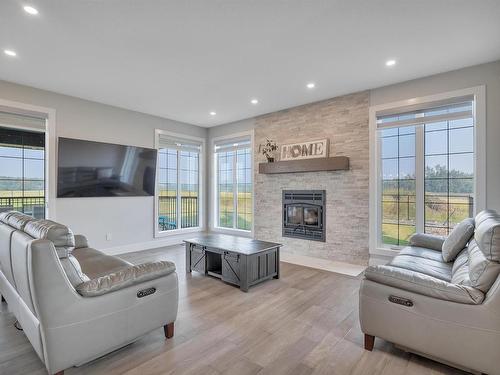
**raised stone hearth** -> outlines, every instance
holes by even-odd
[[[258,163],[265,162],[255,147],[255,237],[259,239],[283,243],[283,252],[363,265],[368,264],[369,171],[369,138],[368,119],[369,97],[368,92],[362,92],[290,109],[258,117],[255,126],[255,144],[259,145],[269,138],[275,140],[279,145],[310,140],[329,138],[330,147],[329,156],[349,156],[350,170],[270,174],[259,174]],[[325,242],[307,240],[282,236],[282,190],[326,190],[326,199]]]

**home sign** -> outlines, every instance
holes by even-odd
[[[328,139],[324,139],[320,140],[310,141],[290,144],[285,144],[281,146],[280,160],[298,160],[302,159],[323,158],[328,157],[329,147],[329,143]]]

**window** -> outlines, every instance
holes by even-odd
[[[216,196],[217,226],[221,228],[251,231],[252,227],[253,213],[252,186],[252,156],[251,141],[248,137],[243,139],[235,139],[215,144],[216,179]]]
[[[415,172],[415,126],[386,129],[380,131],[382,153],[381,157],[382,171],[382,229],[383,243],[399,245],[405,243],[410,235],[416,232],[415,211],[416,198],[415,183],[416,179]]]
[[[0,127],[0,212],[12,210],[20,211],[38,218],[45,218],[45,133],[20,130],[4,127]]]
[[[459,110],[469,113],[464,117],[424,124],[425,135],[424,142],[425,166],[425,183],[424,187],[425,199],[425,205],[424,218],[425,232],[441,235],[447,235],[454,226],[466,217],[472,217],[474,212],[474,130],[472,112],[472,103],[468,102],[461,107],[449,108],[449,112]]]
[[[201,143],[172,137],[161,133],[159,139],[158,163],[157,216],[158,232],[164,232],[178,229],[195,228],[200,227],[200,163]]]
[[[377,128],[380,194],[378,198],[380,210],[379,242],[383,245],[407,245],[411,235],[416,232],[423,232],[441,235],[447,235],[456,224],[465,218],[473,216],[475,207],[475,170],[474,166],[475,154],[474,146],[475,132],[473,111],[474,103],[473,99],[462,99],[458,101],[401,113],[377,116]]]

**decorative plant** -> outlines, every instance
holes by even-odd
[[[277,144],[273,140],[267,139],[265,144],[260,144],[259,147],[259,152],[261,152],[266,158],[268,162],[274,162],[274,153],[278,148]]]

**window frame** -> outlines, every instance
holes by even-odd
[[[47,170],[47,156],[46,152],[47,148],[45,144],[46,136],[44,129],[35,128],[31,128],[27,126],[22,126],[8,125],[0,121],[0,128],[10,131],[23,132],[27,132],[40,135],[40,138],[44,139],[43,153],[44,155],[42,159],[39,158],[27,157],[25,153],[26,147],[25,145],[19,145],[22,151],[20,156],[0,156],[0,162],[5,159],[9,159],[20,160],[21,162],[22,177],[17,180],[21,181],[22,187],[22,196],[13,197],[23,200],[22,201],[31,199],[41,199],[43,202],[44,213],[43,218],[47,217],[46,210],[47,212],[47,198],[46,196],[47,192],[46,187],[47,183],[46,181],[48,177],[46,174]],[[43,161],[43,167],[41,168],[43,172],[43,196],[29,196],[25,195],[26,190],[25,188],[26,182],[33,181],[33,179],[25,178],[26,160],[32,160]],[[25,213],[24,209],[25,205],[23,203],[23,208],[22,212]]]
[[[56,110],[53,108],[34,105],[0,98],[0,109],[4,112],[25,116],[41,118],[45,120],[45,125],[43,129],[29,126],[2,124],[5,127],[9,127],[18,130],[38,131],[45,133],[45,216],[47,219],[56,220],[56,202],[57,180],[57,154],[56,115]]]
[[[485,173],[486,153],[486,128],[485,85],[464,89],[388,103],[372,106],[369,109],[370,164],[370,173],[369,180],[370,192],[369,243],[370,263],[375,264],[379,262],[371,257],[379,258],[383,262],[383,258],[391,258],[399,252],[401,246],[385,245],[381,242],[382,224],[382,206],[380,197],[382,192],[382,170],[381,147],[377,127],[377,117],[388,114],[393,114],[435,106],[470,96],[473,100],[474,142],[474,185],[475,213],[484,209],[486,204],[486,177]],[[424,183],[423,168],[424,158],[416,157],[416,207],[424,205],[424,196],[417,193],[424,191]],[[416,154],[424,155],[424,138],[423,127],[420,131],[416,130]],[[419,231],[419,223],[424,221],[422,209],[416,209],[416,230]]]
[[[153,219],[154,237],[157,238],[173,236],[186,233],[192,233],[204,231],[206,227],[205,220],[205,154],[206,139],[200,137],[185,135],[186,134],[172,132],[161,129],[155,129],[155,147],[158,151],[160,147],[160,136],[171,136],[172,138],[189,141],[195,141],[201,145],[199,154],[198,169],[199,195],[198,212],[199,218],[197,227],[180,228],[164,231],[160,231],[158,225],[158,216],[159,212],[158,201],[158,193],[159,176],[158,159],[157,161],[154,202],[154,215]],[[177,157],[177,175],[179,175],[179,157]],[[179,217],[180,204],[177,204],[177,217]],[[178,201],[180,196],[178,195]]]
[[[235,234],[246,237],[253,237],[255,220],[254,216],[255,210],[255,190],[254,186],[255,180],[255,166],[254,143],[254,131],[252,130],[212,138],[210,144],[211,171],[210,175],[211,181],[210,185],[212,198],[210,210],[212,214],[209,221],[209,226],[211,231],[226,234]],[[218,183],[218,173],[217,156],[215,150],[215,144],[239,138],[246,138],[250,139],[251,170],[252,170],[251,176],[252,190],[251,192],[252,202],[251,210],[252,214],[251,230],[246,230],[235,228],[219,227],[219,211],[218,194],[219,190]],[[237,194],[234,198],[235,202],[237,201]],[[237,213],[237,204],[234,209]],[[236,176],[237,172],[235,169],[234,175]]]

